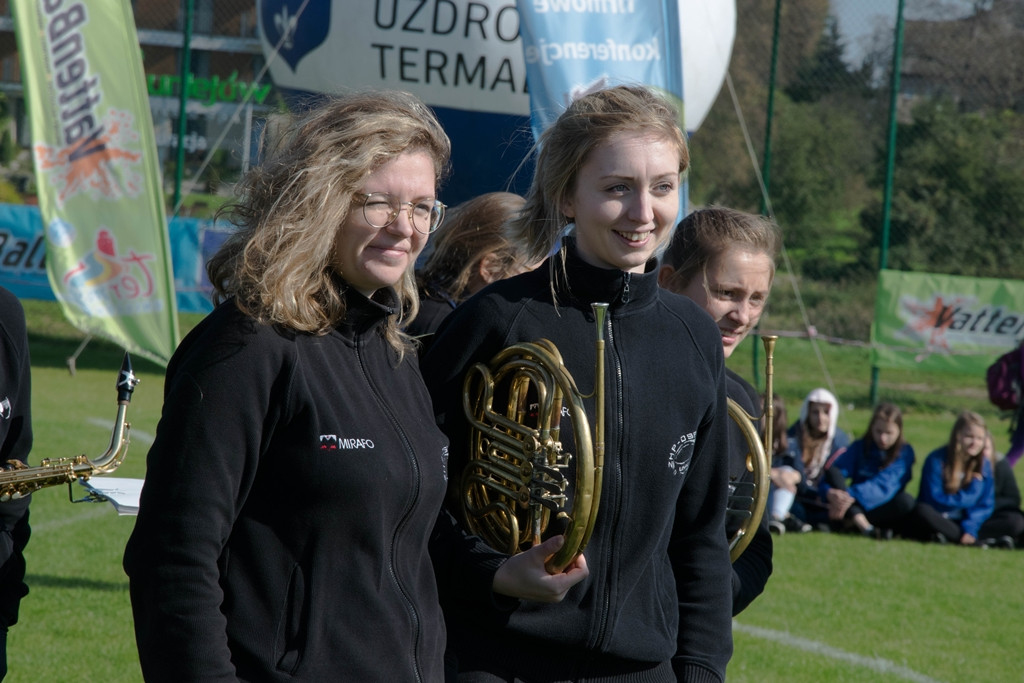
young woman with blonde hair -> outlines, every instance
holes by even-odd
[[[555,577],[543,571],[543,558],[562,544],[560,539],[510,560],[465,537],[440,510],[445,490],[447,439],[435,426],[410,339],[401,331],[402,315],[414,315],[418,304],[412,265],[444,213],[436,192],[449,158],[449,141],[431,111],[411,94],[384,92],[354,94],[325,102],[273,129],[278,136],[261,165],[249,171],[228,214],[238,228],[207,268],[220,304],[181,342],[167,369],[163,411],[149,455],[139,514],[124,554],[142,673],[146,680],[347,681],[440,681],[444,676],[445,625],[439,605],[438,581],[455,583],[467,598],[489,606],[497,593],[554,601],[587,573],[582,563]]]

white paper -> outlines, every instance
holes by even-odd
[[[138,515],[139,501],[144,479],[106,477],[93,477],[81,483],[88,491],[102,499],[109,501],[120,515]]]

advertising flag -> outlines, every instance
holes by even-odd
[[[619,84],[645,84],[660,90],[675,100],[681,114],[680,127],[686,129],[682,118],[684,97],[683,68],[679,7],[677,1],[611,0],[600,2],[582,2],[570,0],[517,0],[530,101],[531,123],[535,138],[555,120],[571,101],[592,90]]]
[[[166,365],[178,341],[178,322],[168,236],[155,142],[134,18],[128,0],[14,0],[13,7],[30,122],[39,201],[46,242],[46,265],[49,281],[69,321],[80,330],[114,341],[133,353]]]
[[[873,363],[879,367],[961,372],[984,377],[987,366],[1000,355],[1018,345],[1024,338],[1024,281],[884,270],[880,273],[874,325],[871,334]]]

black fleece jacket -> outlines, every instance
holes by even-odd
[[[150,451],[138,518],[124,555],[143,675],[150,681],[442,681],[445,633],[427,541],[440,539],[444,550],[460,547],[437,521],[445,488],[446,437],[436,428],[414,352],[401,361],[379,331],[395,300],[388,289],[382,305],[349,290],[347,320],[324,337],[292,333],[254,322],[229,301],[218,307],[184,339],[168,366],[163,413]],[[497,560],[473,574],[468,563],[443,561],[467,590],[489,590]]]
[[[733,564],[733,598],[732,615],[737,615],[762,593],[772,572],[773,542],[768,525],[768,516],[766,510],[758,527],[752,531],[753,537],[742,554]],[[727,395],[739,404],[748,415],[760,416],[763,411],[761,398],[750,384],[737,374],[726,368]],[[746,467],[748,445],[739,427],[731,423],[729,432],[730,470],[730,481],[753,482],[753,475]],[[736,530],[729,528],[730,537]]]
[[[461,305],[446,319],[421,364],[441,425],[452,441],[451,480],[456,482],[466,462],[466,424],[462,410],[462,379],[467,368],[513,343],[546,338],[554,342],[579,388],[587,393],[594,384],[596,330],[590,302],[605,301],[611,304],[606,325],[606,450],[602,491],[596,527],[585,553],[591,575],[557,605],[520,604],[513,612],[481,611],[457,600],[446,603],[450,645],[462,661],[479,658],[493,671],[557,679],[610,670],[634,671],[656,664],[662,678],[701,681],[722,680],[731,654],[731,572],[724,526],[728,473],[723,355],[719,332],[707,314],[687,298],[659,289],[652,263],[644,275],[596,268],[581,261],[570,237],[564,274],[559,255],[554,256],[559,304],[553,306],[550,262],[534,271],[493,284]],[[573,432],[567,420],[562,420],[563,441]],[[585,401],[592,424],[594,401]]]
[[[14,460],[27,464],[33,441],[31,422],[31,368],[25,316],[21,303],[10,290],[0,287],[0,466]],[[29,592],[24,580],[26,566],[23,551],[30,537],[29,516],[30,496],[0,503],[0,628],[5,629],[18,621],[20,600]]]

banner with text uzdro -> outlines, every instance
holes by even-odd
[[[13,7],[31,128],[40,208],[46,239],[46,263],[49,280],[68,320],[80,330],[112,340],[130,351],[165,365],[177,344],[178,328],[170,250],[151,118],[132,8],[126,0],[91,0],[87,3],[64,0],[15,0]]]
[[[874,323],[871,334],[873,363],[880,367],[919,369],[971,373],[983,377],[987,367],[997,357],[1024,339],[1024,281],[883,270],[880,276]]]

